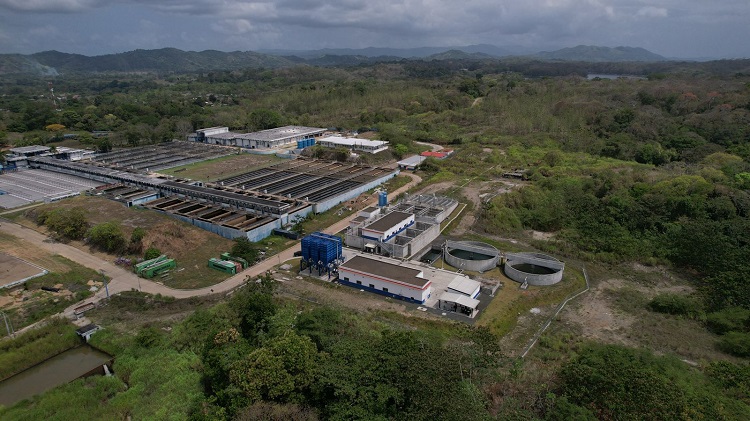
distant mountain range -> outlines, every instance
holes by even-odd
[[[306,59],[312,59],[323,56],[361,56],[370,58],[387,57],[406,58],[410,59],[419,58],[427,58],[431,56],[444,53],[448,51],[459,51],[470,54],[475,53],[481,53],[493,57],[502,57],[516,55],[523,55],[535,52],[521,47],[501,47],[485,44],[478,45],[442,47],[398,48],[384,48],[370,47],[359,49],[330,49],[308,50],[285,50],[281,49],[271,50],[259,50],[258,52],[272,55],[291,56],[295,56]]]
[[[348,66],[387,61],[397,61],[406,59],[429,60],[485,60],[513,56],[539,60],[601,62],[624,62],[628,61],[651,62],[664,61],[668,59],[642,48],[620,47],[577,46],[549,52],[525,53],[519,48],[503,48],[490,45],[475,45],[449,48],[430,47],[407,49],[376,48],[352,49],[328,49],[309,51],[287,50],[268,50],[261,52],[225,52],[210,50],[198,52],[167,48],[152,50],[140,50],[92,57],[55,51],[47,51],[29,55],[11,54],[0,54],[0,74],[17,74],[54,75],[73,72],[186,72],[220,70],[232,70],[246,68],[279,68],[304,64],[318,66]]]
[[[607,47],[579,45],[575,47],[562,49],[550,52],[540,52],[532,55],[532,57],[543,60],[577,61],[590,62],[623,62],[627,61],[650,62],[666,61],[666,58],[642,48],[626,47],[617,47],[613,48]]]

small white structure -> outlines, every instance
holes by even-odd
[[[84,338],[86,342],[89,342],[90,337],[96,332],[102,329],[103,328],[95,324],[88,324],[76,330],[76,332],[80,337]]]
[[[466,295],[449,292],[445,292],[440,297],[438,301],[438,308],[449,311],[465,315],[472,318],[476,315],[478,306],[480,302],[477,300],[466,296]]]
[[[367,219],[372,218],[380,214],[380,208],[374,206],[370,206],[360,211],[358,214],[360,216],[367,218]]]
[[[346,285],[383,295],[411,302],[422,304],[431,296],[432,288],[432,282],[424,277],[424,271],[401,266],[379,259],[373,259],[361,256],[356,256],[339,266],[339,282]]]
[[[420,166],[427,158],[419,155],[415,155],[400,161],[397,163],[400,169],[414,170]]]
[[[373,240],[380,242],[386,242],[415,223],[415,214],[394,211],[387,214],[381,218],[361,228],[361,234],[363,238]]]
[[[86,149],[80,149],[65,147],[57,147],[56,152],[52,154],[57,158],[62,159],[73,161],[77,161],[90,158],[95,155],[95,151]]]
[[[316,142],[323,147],[329,147],[333,148],[340,147],[344,147],[353,151],[360,151],[374,154],[388,149],[388,142],[386,141],[361,139],[357,138],[349,138],[337,136],[331,136],[320,139]]]
[[[469,278],[468,277],[459,275],[448,285],[448,292],[460,294],[466,296],[470,298],[475,299],[479,296],[481,288],[481,284],[480,283]]]

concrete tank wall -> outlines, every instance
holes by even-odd
[[[394,170],[395,172],[379,178],[362,185],[355,189],[347,191],[342,194],[318,203],[315,206],[314,212],[319,214],[328,210],[342,203],[355,198],[371,189],[372,189],[392,178],[396,177],[400,171]]]
[[[504,267],[505,274],[511,279],[519,283],[527,282],[529,285],[542,286],[552,285],[561,282],[564,270],[564,263],[550,256],[537,253],[510,253],[506,256],[507,260]],[[549,274],[535,274],[522,271],[512,266],[525,263],[531,264],[548,268],[556,272]]]
[[[492,246],[488,244],[479,242],[463,242],[447,241],[444,256],[445,262],[454,267],[465,270],[479,272],[486,272],[496,267],[499,259],[499,252]],[[474,260],[464,259],[450,254],[449,251],[454,249],[475,252],[492,256],[490,259]]]

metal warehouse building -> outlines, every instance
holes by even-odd
[[[204,143],[247,148],[252,149],[271,149],[285,146],[307,138],[318,138],[327,130],[323,128],[318,128],[298,126],[286,126],[249,133],[238,133],[230,132],[227,127],[215,127],[197,130],[196,133],[188,135],[187,140]]]
[[[374,154],[388,149],[388,142],[386,141],[361,139],[355,138],[346,138],[338,136],[332,136],[323,138],[318,141],[319,145],[332,148],[340,147],[344,147],[354,151],[366,152]]]
[[[361,256],[357,256],[339,266],[339,283],[398,299],[415,303],[422,304],[432,295],[432,282],[424,277],[423,271],[401,266],[377,259],[373,259]]]

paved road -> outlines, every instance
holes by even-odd
[[[414,143],[417,144],[430,147],[432,151],[433,152],[437,152],[443,150],[441,149],[445,149],[441,145],[424,142],[419,142],[415,141]]]
[[[51,253],[60,255],[89,268],[99,271],[103,270],[111,279],[108,285],[109,294],[113,295],[124,291],[137,290],[152,294],[159,294],[180,299],[217,293],[225,293],[243,284],[248,277],[254,277],[269,271],[275,266],[294,257],[294,252],[300,249],[298,244],[286,249],[275,255],[218,284],[200,289],[184,290],[170,288],[152,281],[140,278],[130,271],[71,246],[62,243],[50,242],[47,236],[31,229],[3,219],[0,225],[0,231],[17,237],[22,241],[27,241]],[[74,308],[89,303],[95,303],[106,298],[107,291],[103,288],[92,297],[68,307],[62,314],[72,319]],[[410,172],[403,174],[413,178],[410,182],[389,194],[389,200],[393,200],[400,194],[408,190],[422,181],[420,177]],[[350,217],[340,220],[323,231],[334,234],[344,229],[349,225],[349,221],[357,216],[356,212]],[[369,204],[374,204],[376,199],[373,199]]]

